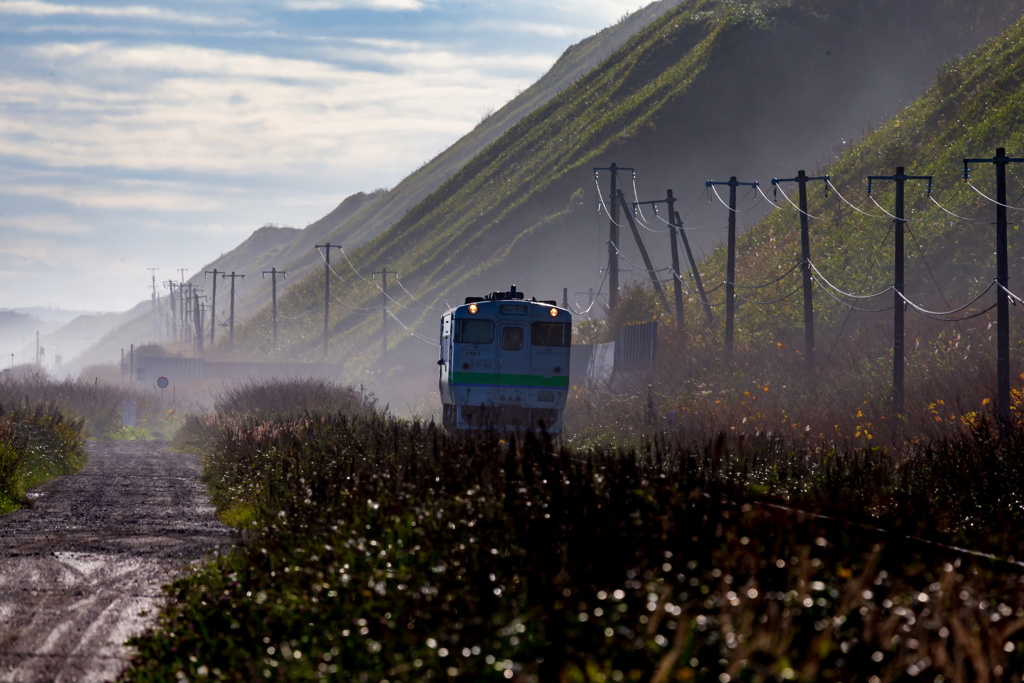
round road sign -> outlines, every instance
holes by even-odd
[[[168,378],[164,377],[160,377],[157,381],[158,387],[162,389],[167,387],[169,384]]]

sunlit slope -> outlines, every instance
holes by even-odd
[[[996,195],[994,165],[972,164],[970,187],[961,177],[964,158],[993,158],[997,147],[1004,147],[1010,157],[1024,157],[1024,24],[1020,22],[967,57],[943,67],[931,89],[830,167],[824,169],[843,196],[827,193],[821,182],[809,185],[809,206],[812,261],[825,277],[842,290],[861,294],[881,291],[894,282],[894,236],[890,214],[894,211],[894,182],[874,180],[870,200],[866,192],[868,175],[893,175],[901,165],[907,175],[934,176],[933,197],[945,210],[928,198],[926,181],[906,181],[905,201],[908,232],[906,239],[906,296],[931,311],[946,311],[965,305],[990,286],[996,274],[995,239],[995,205],[978,194]],[[780,197],[780,207],[738,240],[737,283],[751,285],[766,282],[789,270],[800,259],[799,215]],[[802,300],[799,296],[769,308],[741,303],[737,319],[740,337],[769,337],[801,326]],[[1018,228],[1020,211],[1009,211],[1010,289],[1022,290],[1020,276],[1024,271],[1024,241]],[[834,328],[847,314],[847,308],[834,302],[820,286],[815,295],[818,325]],[[1024,201],[1024,166],[1012,163],[1007,168],[1009,204],[1019,207]],[[768,301],[792,290],[799,282],[798,272],[778,284],[745,296]],[[725,251],[719,248],[702,267],[707,281],[720,282],[725,271]],[[837,297],[862,309],[892,306],[892,293],[866,302]],[[967,316],[989,307],[995,300],[994,290],[956,316]],[[916,313],[908,311],[908,332],[913,338]],[[797,196],[795,183],[784,186],[795,202]],[[987,317],[963,325],[988,325]],[[845,198],[872,217],[859,212],[841,199]],[[891,340],[879,339],[883,347]]]
[[[705,178],[769,179],[825,159],[836,137],[861,132],[871,118],[880,120],[923,91],[943,61],[997,31],[1002,17],[1020,15],[1020,3],[992,1],[967,8],[956,2],[927,2],[929,12],[910,14],[907,8],[922,9],[924,3],[883,1],[836,4],[823,2],[744,4],[706,0],[683,3],[635,35],[625,46],[495,141],[385,233],[351,255],[353,268],[340,259],[332,304],[330,358],[350,363],[353,370],[375,366],[380,350],[380,294],[369,275],[386,267],[398,274],[415,299],[391,284],[389,308],[403,323],[432,338],[443,304],[517,283],[529,295],[559,299],[563,286],[572,292],[598,286],[606,257],[607,221],[597,216],[591,168],[613,162],[638,168],[641,198],[661,198],[667,186],[675,189],[684,213],[702,196]],[[321,274],[291,288],[280,310],[291,317],[276,354],[318,358],[323,299]],[[424,368],[434,350],[425,342],[398,333],[398,323],[391,321],[392,361]],[[270,353],[268,310],[244,327],[240,345],[248,352]],[[667,263],[667,236],[644,233],[659,267]],[[720,206],[701,203],[688,222],[726,218]],[[886,45],[903,44],[904,60],[894,63]],[[627,231],[623,231],[624,255],[639,262]],[[711,232],[696,247],[712,248],[717,235]],[[633,191],[626,174],[624,185],[630,199]]]

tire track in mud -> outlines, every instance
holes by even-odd
[[[98,682],[116,678],[131,654],[124,641],[154,623],[165,598],[160,587],[174,579],[188,564],[207,558],[209,552],[225,551],[235,539],[232,530],[216,521],[212,505],[199,481],[201,466],[197,457],[168,451],[166,442],[89,442],[89,464],[77,475],[60,477],[32,491],[36,506],[0,517],[0,682],[44,681],[67,682]]]

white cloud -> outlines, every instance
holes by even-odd
[[[34,213],[25,215],[8,215],[0,216],[0,228],[7,230],[19,230],[25,232],[30,232],[36,235],[83,235],[94,234],[98,231],[95,225],[64,213]]]
[[[613,0],[523,0],[514,4],[472,1],[468,12],[453,0],[266,0],[262,2],[169,3],[164,0],[126,0],[126,6],[75,4],[70,0],[0,0],[0,23],[20,38],[0,45],[0,268],[13,285],[0,288],[0,305],[55,302],[81,308],[126,307],[146,296],[149,266],[199,268],[267,222],[301,226],[320,218],[349,193],[395,184],[411,170],[451,144],[476,124],[482,111],[502,104],[544,72],[568,43],[615,21],[629,5]],[[383,12],[410,11],[411,22],[398,26],[402,19]],[[314,10],[335,12],[329,17],[310,16]]]
[[[36,0],[0,0],[0,14],[7,14],[37,17],[50,17],[60,15],[77,15],[110,18],[143,19],[202,26],[219,26],[237,21],[203,15],[186,14],[157,7],[140,5],[117,7],[101,7],[82,5],[55,4]]]
[[[172,170],[250,175],[309,172],[312,168],[340,169],[372,159],[401,173],[448,145],[475,124],[482,109],[505,102],[519,85],[544,69],[547,59],[533,58],[515,61],[506,56],[471,58],[425,44],[406,45],[396,41],[357,41],[329,51],[332,57],[389,67],[386,71],[355,70],[317,61],[234,53],[223,50],[168,44],[126,47],[104,42],[44,44],[31,49],[28,55],[40,64],[61,63],[63,80],[21,75],[0,79],[0,152],[44,166],[73,167],[107,166],[148,171]],[[81,196],[73,199],[89,205],[125,206],[152,201],[162,208],[179,200],[173,197],[111,198]]]
[[[419,0],[289,0],[284,4],[289,9],[300,11],[313,11],[336,10],[359,8],[364,8],[382,11],[415,11],[423,9],[426,5]]]

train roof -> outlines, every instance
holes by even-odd
[[[465,298],[463,305],[451,309],[452,312],[471,304],[506,302],[513,301],[521,301],[527,304],[532,304],[549,307],[556,307],[562,310],[566,310],[561,307],[556,300],[539,300],[535,298],[527,300],[522,292],[517,291],[516,286],[512,285],[510,290],[504,292],[498,291],[492,292],[483,296],[469,296]]]

